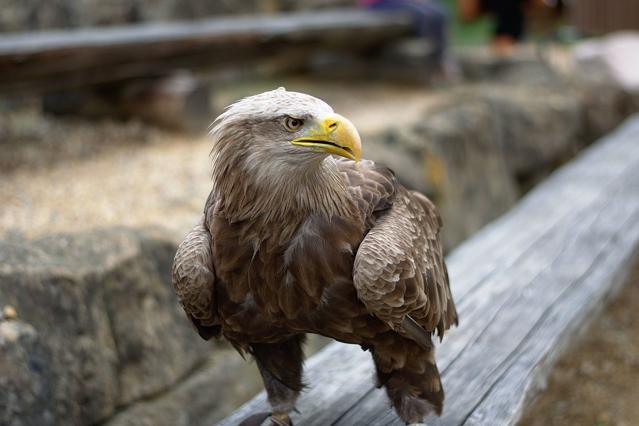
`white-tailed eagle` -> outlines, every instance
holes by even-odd
[[[262,375],[272,410],[272,423],[286,424],[302,386],[303,342],[305,333],[315,333],[360,346],[371,351],[380,385],[384,387],[399,416],[408,424],[419,423],[431,412],[441,413],[444,396],[431,342],[433,332],[441,336],[457,320],[440,239],[441,220],[434,206],[425,196],[402,187],[389,168],[361,159],[360,136],[352,123],[316,97],[280,89],[239,100],[218,117],[213,126],[212,169],[213,188],[205,204],[203,218],[180,245],[173,266],[173,283],[183,308],[203,339],[222,335],[241,352],[253,355]]]

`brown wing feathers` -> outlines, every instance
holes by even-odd
[[[187,315],[195,325],[200,335],[207,340],[220,334],[219,321],[215,314],[214,303],[215,303],[214,284],[215,278],[212,270],[211,251],[211,236],[202,221],[192,229],[179,246],[173,262],[172,271],[172,282],[179,300]]]
[[[441,336],[457,319],[448,281],[439,233],[441,222],[435,208],[427,198],[420,194],[407,191],[397,183],[394,192],[386,194],[392,198],[387,204],[392,206],[378,215],[374,225],[362,242],[356,255],[353,272],[353,280],[359,297],[371,312],[395,329],[406,334],[422,345],[430,341],[430,333],[436,331]],[[375,191],[374,186],[362,190]]]

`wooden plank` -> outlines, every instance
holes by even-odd
[[[486,395],[494,391],[496,379],[510,367],[514,353],[531,338],[530,334],[535,331],[549,308],[560,301],[566,289],[578,284],[589,273],[599,267],[598,260],[610,247],[611,241],[626,230],[618,227],[598,241],[592,241],[592,234],[601,230],[602,220],[590,221],[583,217],[585,226],[580,227],[579,234],[574,240],[569,240],[569,246],[560,252],[550,265],[542,267],[534,280],[514,293],[494,312],[488,312],[492,317],[492,321],[447,369],[444,376],[444,385],[451,396],[446,413],[432,424],[462,424]],[[619,220],[618,224],[627,225],[627,221],[637,217],[639,202],[630,207],[626,202],[615,206],[603,203],[598,207],[602,215],[612,213],[611,208],[619,207],[614,217]],[[556,334],[561,333],[560,323],[549,324],[549,332]],[[572,310],[577,311],[584,307],[572,305]],[[569,237],[571,230],[562,234],[564,238]],[[639,199],[639,193],[635,193],[635,198]],[[600,283],[604,288],[608,283]],[[635,238],[633,245],[638,244]]]
[[[0,90],[20,88],[46,81],[93,83],[156,73],[183,67],[219,66],[231,62],[254,60],[297,48],[297,53],[312,53],[311,46],[334,50],[355,50],[370,47],[408,34],[413,30],[410,17],[401,13],[374,13],[365,10],[347,9],[269,15],[239,16],[182,23],[145,24],[77,30],[8,34],[0,35]]]
[[[603,298],[615,288],[613,276],[623,271],[639,243],[639,230],[629,231],[639,217],[639,118],[635,117],[613,135],[598,143],[535,189],[511,212],[488,227],[459,248],[448,258],[454,293],[462,292],[459,302],[461,326],[446,337],[438,356],[448,400],[443,417],[428,421],[434,424],[498,424],[513,422],[536,388],[533,384],[543,378],[552,362],[568,343],[576,325],[594,312]],[[383,391],[372,389],[372,362],[358,348],[334,343],[323,352],[309,361],[307,372],[310,389],[302,396],[299,406],[300,414],[293,417],[301,424],[372,425],[402,424],[389,407]],[[231,424],[251,412],[268,409],[257,401],[251,401],[232,416]],[[316,381],[318,366],[347,366],[322,383]],[[324,392],[325,383],[339,379],[339,391]],[[515,238],[517,244],[507,244]]]
[[[118,47],[145,47],[165,42],[244,43],[276,38],[292,41],[315,36],[331,38],[334,30],[338,32],[336,37],[342,37],[341,31],[395,29],[402,33],[410,28],[410,17],[404,14],[390,13],[374,13],[357,9],[334,10],[288,13],[273,15],[249,15],[209,19],[177,23],[154,23],[73,30],[46,31],[27,33],[5,33],[0,40],[0,58],[23,57],[27,55],[64,52],[89,48],[96,49]]]
[[[629,232],[623,232],[608,252],[603,255],[600,263],[586,279],[577,291],[573,291],[561,298],[559,302],[551,306],[541,322],[537,325],[534,335],[530,336],[514,357],[513,362],[505,374],[501,376],[493,391],[473,410],[472,414],[464,424],[471,425],[517,424],[525,408],[539,391],[543,389],[550,370],[561,353],[569,347],[573,337],[577,335],[595,319],[597,314],[604,306],[603,300],[616,292],[620,286],[626,282],[627,272],[637,256],[636,248],[624,251],[623,256],[617,256],[615,245],[619,244],[623,246],[635,244],[639,236],[639,227],[633,225],[639,222],[639,217],[635,216],[628,225]],[[610,286],[602,286],[601,282],[611,282]],[[562,329],[561,333],[551,333],[558,328]]]

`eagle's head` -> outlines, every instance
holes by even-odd
[[[283,88],[278,89],[245,98],[231,105],[215,121],[211,133],[214,139],[214,151],[229,148],[235,150],[249,151],[254,154],[297,163],[307,158],[323,158],[330,153],[358,161],[361,155],[361,141],[355,126],[346,118],[334,112],[332,108],[322,100],[306,94],[287,91]]]
[[[339,190],[344,190],[335,171],[335,162],[331,154],[357,161],[361,159],[361,140],[355,126],[346,118],[338,114],[325,102],[312,96],[279,88],[274,90],[245,98],[231,105],[214,121],[211,133],[213,143],[212,154],[214,183],[228,203],[236,203],[238,199],[248,200],[247,193],[269,194],[269,209],[283,210],[302,205],[311,206],[317,204],[315,198],[325,198],[328,193],[338,196]],[[243,209],[255,210],[259,201],[254,199],[243,203]]]

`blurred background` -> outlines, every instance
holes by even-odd
[[[0,424],[14,425],[212,425],[262,388],[255,368],[222,343],[204,344],[192,331],[175,300],[167,276],[176,245],[197,220],[210,189],[207,126],[231,101],[280,86],[318,96],[355,123],[363,137],[364,157],[390,165],[404,184],[427,194],[440,207],[445,225],[444,235],[447,251],[516,204],[517,200],[550,173],[639,109],[639,1],[633,0],[267,0],[0,0],[0,337]],[[523,424],[632,424],[639,416],[636,405],[605,400],[615,395],[597,376],[601,370],[585,348],[579,358],[564,367],[563,386],[540,413]],[[608,314],[601,336],[620,330],[605,356],[639,351],[639,322],[627,313],[639,308],[639,295],[636,291]],[[617,385],[628,390],[627,402],[639,399],[639,373],[621,358]],[[578,399],[564,387],[582,380]],[[308,354],[325,343],[315,338]]]

